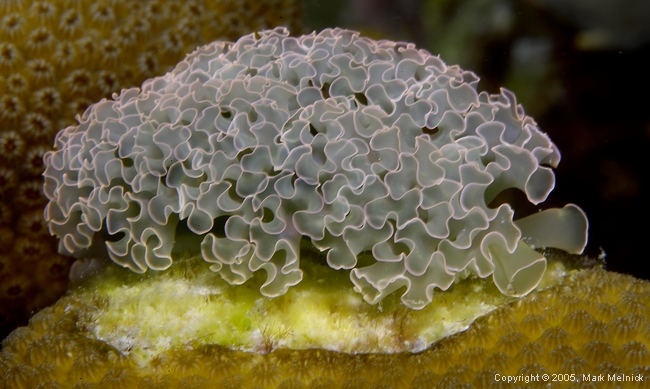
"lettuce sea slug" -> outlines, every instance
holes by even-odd
[[[71,273],[80,284],[54,306],[44,310],[3,342],[0,389],[43,384],[83,387],[198,388],[384,388],[487,387],[496,382],[495,376],[594,369],[627,374],[647,374],[650,285],[600,270],[573,270],[567,258],[584,250],[588,221],[579,206],[569,205],[515,220],[511,205],[493,200],[506,189],[520,189],[533,205],[544,201],[554,186],[553,169],[561,158],[558,150],[505,89],[498,96],[476,91],[478,77],[407,43],[371,40],[338,28],[295,38],[281,28],[245,36],[235,43],[215,42],[196,50],[169,73],[90,106],[78,121],[58,134],[54,150],[45,154],[45,193],[50,201],[44,213],[51,233],[60,239],[59,252],[80,258]]]
[[[216,42],[194,51],[170,73],[91,106],[80,119],[80,124],[61,131],[54,142],[56,150],[45,154],[45,194],[50,200],[44,213],[52,234],[60,238],[60,253],[81,257],[106,252],[113,261],[136,272],[167,269],[172,263],[172,250],[196,250],[225,281],[237,286],[262,270],[267,278],[259,291],[267,297],[277,297],[302,280],[301,260],[305,249],[324,253],[328,267],[349,271],[352,286],[372,305],[403,286],[402,303],[419,310],[431,302],[434,288],[444,289],[471,273],[483,278],[491,275],[497,287],[505,294],[521,297],[538,285],[546,267],[546,259],[530,247],[554,247],[580,254],[586,244],[587,219],[576,205],[545,211],[514,222],[512,208],[507,203],[493,209],[488,205],[503,189],[520,188],[534,205],[545,200],[555,183],[552,169],[561,159],[558,150],[516,103],[513,94],[505,90],[494,96],[476,92],[477,77],[410,45],[362,38],[352,31],[334,30],[295,38],[282,28],[241,38],[236,44]]]

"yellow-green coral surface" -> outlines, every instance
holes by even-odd
[[[491,282],[477,277],[466,280],[444,292],[434,293],[434,302],[421,310],[412,310],[402,304],[397,293],[376,305],[365,303],[361,295],[351,289],[349,275],[309,261],[304,263],[305,281],[284,295],[270,299],[260,294],[259,287],[264,281],[264,276],[258,276],[241,286],[232,286],[209,270],[208,264],[199,257],[182,260],[167,271],[139,274],[111,265],[103,272],[72,292],[72,297],[80,299],[81,325],[89,336],[104,341],[124,353],[129,354],[141,364],[150,362],[155,356],[199,339],[204,343],[220,345],[237,350],[266,353],[278,348],[302,349],[315,348],[352,353],[421,351],[434,341],[463,330],[476,318],[512,301],[511,297],[503,295]],[[546,283],[557,283],[566,274],[562,265],[555,263],[546,276]],[[88,304],[88,296],[92,296],[92,304]]]

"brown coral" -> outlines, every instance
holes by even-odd
[[[88,105],[124,88],[140,85],[146,78],[158,75],[168,70],[197,46],[219,38],[234,39],[251,31],[287,22],[296,31],[300,31],[297,21],[300,15],[295,0],[276,0],[259,3],[255,1],[201,0],[182,2],[167,0],[134,0],[122,1],[58,0],[40,1],[8,0],[0,2],[0,187],[0,225],[14,229],[17,238],[0,240],[4,244],[10,244],[22,236],[26,225],[38,225],[33,214],[42,215],[41,174],[43,170],[41,160],[43,152],[52,146],[54,134],[62,127],[74,123],[74,116],[83,112]],[[29,312],[8,312],[9,307],[34,307],[25,301],[41,295],[38,300],[50,305],[59,296],[50,293],[48,285],[63,280],[42,278],[45,282],[33,286],[31,293],[19,293],[22,300],[0,305],[0,339],[17,324],[25,321]],[[51,241],[47,234],[34,234],[28,235],[49,248]],[[21,261],[19,251],[3,246],[0,251],[15,253],[5,261]],[[19,280],[21,272],[31,272],[29,268],[15,267]],[[31,214],[28,222],[20,215]]]
[[[81,388],[102,387],[185,388],[239,388],[246,387],[283,388],[494,388],[545,387],[541,381],[524,385],[495,381],[495,376],[567,373],[564,381],[554,382],[553,388],[594,387],[609,387],[582,381],[582,374],[640,374],[644,381],[650,380],[650,342],[647,331],[650,284],[646,280],[640,283],[631,277],[598,270],[585,270],[569,276],[562,284],[542,292],[536,292],[477,320],[468,330],[435,343],[420,353],[372,354],[353,355],[323,350],[277,350],[265,355],[234,351],[215,345],[188,344],[185,349],[175,349],[154,359],[149,366],[138,366],[133,357],[121,355],[103,342],[88,339],[77,317],[88,303],[79,295],[68,296],[36,315],[27,327],[19,328],[3,341],[0,356],[0,389],[45,385]],[[615,309],[602,309],[602,303],[593,301],[584,292],[603,282],[608,283],[604,297]],[[545,308],[535,303],[547,304],[561,313],[555,325],[538,318]],[[626,388],[644,388],[647,382],[626,382]],[[619,338],[610,337],[608,328],[620,328]],[[643,313],[622,313],[630,306]],[[628,290],[633,283],[634,293]]]

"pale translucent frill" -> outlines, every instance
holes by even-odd
[[[528,245],[556,247],[580,253],[586,242],[587,221],[582,210],[572,205],[513,222],[513,211],[507,203],[495,209],[486,206],[497,194],[510,187],[522,190],[534,205],[545,200],[555,183],[553,170],[561,158],[557,148],[516,103],[513,93],[503,89],[499,95],[477,94],[478,77],[409,44],[371,40],[351,31],[336,29],[293,38],[283,28],[242,37],[236,44],[215,42],[192,53],[170,73],[91,106],[80,119],[80,125],[61,130],[56,140],[56,151],[46,154],[45,192],[50,201],[45,212],[51,232],[60,237],[60,252],[84,257],[100,230],[111,237],[105,245],[112,260],[137,272],[170,267],[179,220],[203,240],[199,247],[203,257],[230,284],[242,284],[258,270],[265,270],[268,279],[261,289],[262,294],[277,297],[302,280],[299,245],[303,235],[327,255],[327,262],[333,269],[351,269],[351,281],[368,302],[374,303],[404,285],[403,303],[420,309],[430,302],[434,288],[447,289],[458,277],[470,271],[484,277],[491,275],[502,293],[520,296],[534,289],[546,268],[546,259]],[[373,263],[357,268],[359,255],[372,252]]]

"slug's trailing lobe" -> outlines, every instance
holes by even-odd
[[[242,37],[236,43],[216,42],[194,51],[171,72],[92,106],[79,118],[80,124],[63,129],[56,138],[55,151],[46,153],[45,192],[50,201],[45,212],[51,232],[60,238],[59,252],[84,257],[102,231],[113,237],[104,243],[110,259],[137,272],[170,267],[172,247],[188,237],[176,236],[179,221],[185,220],[191,233],[202,238],[201,255],[230,284],[241,284],[261,269],[268,275],[260,291],[267,296],[279,296],[301,281],[300,240],[306,235],[317,249],[327,252],[327,262],[333,269],[348,269],[355,288],[371,304],[405,285],[402,303],[417,310],[430,302],[434,287],[446,290],[456,279],[472,272],[483,278],[492,275],[496,285],[504,294],[525,295],[537,285],[547,265],[544,257],[529,246],[561,248],[579,254],[587,242],[587,219],[576,205],[547,210],[515,222],[510,204],[491,209],[487,204],[506,188],[520,188],[534,205],[544,200],[555,185],[553,170],[561,159],[557,148],[516,103],[513,93],[503,89],[499,95],[475,92],[478,79],[473,73],[443,63],[440,58],[408,44],[362,38],[356,32],[335,29],[296,38],[282,28]],[[371,251],[374,263],[359,265],[358,255]]]

